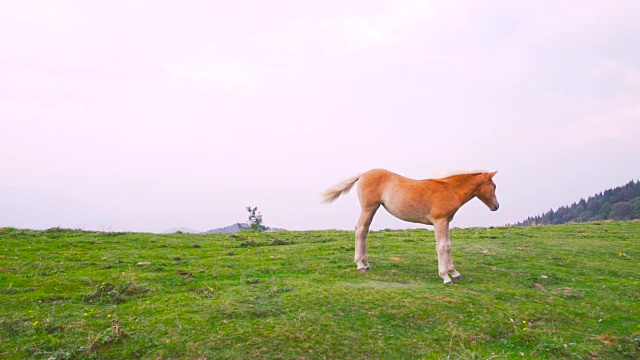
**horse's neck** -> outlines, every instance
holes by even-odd
[[[454,190],[460,199],[462,205],[470,200],[477,195],[478,190],[483,181],[481,174],[470,174],[468,175],[463,175],[455,176],[449,179],[448,179]]]

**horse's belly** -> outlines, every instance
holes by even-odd
[[[392,215],[400,219],[408,222],[419,223],[430,225],[433,224],[425,216],[422,209],[417,209],[409,207],[403,208],[402,209],[394,206],[388,206],[386,203],[381,205]]]

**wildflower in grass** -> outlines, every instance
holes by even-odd
[[[85,317],[88,316],[88,313],[85,312],[84,315]]]
[[[524,326],[523,331],[527,331],[528,329],[529,328],[525,327]]]
[[[110,318],[113,316],[110,314],[108,314],[107,317]]]
[[[39,323],[39,321],[36,321],[31,324],[34,326],[34,327],[38,325]]]

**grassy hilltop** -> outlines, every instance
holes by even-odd
[[[199,359],[500,359],[525,358],[640,359],[640,222],[614,222],[537,227],[452,230],[453,258],[464,277],[453,286],[444,286],[438,276],[433,233],[427,230],[387,231],[372,232],[369,241],[369,259],[373,269],[365,275],[356,271],[353,261],[353,232],[340,231],[282,232],[240,236],[175,234],[109,233],[54,229],[43,231],[0,229],[0,359],[152,358]]]

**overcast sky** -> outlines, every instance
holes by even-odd
[[[476,198],[461,208],[452,226],[494,226],[515,222],[640,177],[640,1],[625,1],[227,1],[18,1],[0,3],[0,226],[42,229],[56,226],[100,230],[158,232],[175,226],[206,230],[247,220],[246,206],[258,206],[267,225],[289,229],[353,229],[360,211],[355,191],[331,205],[320,205],[320,192],[345,178],[372,168],[384,168],[412,178],[430,178],[454,168],[483,168],[500,171],[495,178],[501,209],[492,213]],[[417,227],[379,211],[372,229]]]

